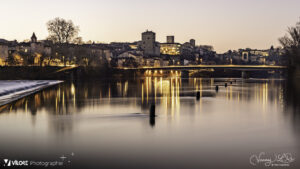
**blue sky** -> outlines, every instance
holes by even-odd
[[[213,45],[218,52],[223,52],[229,49],[234,49],[250,47],[253,48],[268,48],[272,45],[278,46],[278,38],[284,35],[288,26],[292,26],[299,20],[300,14],[300,0],[187,0],[79,0],[2,0],[0,7],[0,38],[4,38],[10,40],[16,39],[21,41],[25,39],[29,39],[34,30],[40,40],[47,37],[46,21],[56,17],[60,17],[73,20],[76,25],[79,25],[81,30],[80,35],[85,41],[89,40],[103,42],[124,41],[136,41],[140,39],[141,33],[147,29],[152,30],[156,32],[158,41],[164,42],[167,35],[175,35],[176,42],[184,42],[193,37],[198,45],[203,44]]]

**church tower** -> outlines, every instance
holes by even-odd
[[[31,42],[33,43],[37,43],[37,38],[34,32],[33,33],[33,34],[31,38]]]

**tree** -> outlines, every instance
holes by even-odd
[[[47,27],[49,34],[48,40],[49,39],[56,43],[68,43],[72,41],[77,37],[79,30],[79,26],[75,26],[73,22],[70,20],[66,21],[65,19],[56,17],[58,18],[56,18],[47,22]]]
[[[289,108],[292,107],[295,114],[295,115],[299,115],[299,96],[300,92],[299,83],[299,76],[296,75],[300,72],[300,22],[299,20],[294,27],[289,27],[288,30],[288,34],[283,37],[279,39],[279,41],[284,48],[285,52],[285,54],[287,57],[289,61],[288,66],[288,76],[284,94],[286,102],[286,106]]]
[[[82,37],[77,37],[73,39],[73,43],[76,44],[80,45],[84,44],[83,39],[82,41]]]
[[[288,30],[288,35],[284,35],[286,36],[280,38],[279,41],[284,48],[286,55],[288,58],[289,62],[288,64],[289,68],[293,69],[297,66],[300,66],[300,21],[296,23],[297,24],[293,27],[289,27]]]

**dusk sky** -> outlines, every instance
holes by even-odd
[[[39,39],[45,39],[48,34],[46,27],[46,22],[56,17],[60,17],[73,20],[75,24],[80,26],[80,35],[84,41],[91,40],[97,42],[115,42],[113,41],[128,42],[137,41],[141,39],[141,33],[147,29],[156,32],[158,41],[165,42],[165,36],[170,35],[175,35],[175,41],[182,43],[187,41],[192,38],[196,39],[197,45],[213,45],[217,52],[224,52],[230,49],[236,49],[249,47],[262,49],[269,48],[271,45],[278,46],[278,38],[284,35],[288,26],[292,26],[299,20],[300,14],[300,0],[150,0],[61,0],[2,0],[0,7],[0,18],[1,22],[0,31],[0,38],[11,40],[17,39],[19,42],[29,38],[34,31]]]

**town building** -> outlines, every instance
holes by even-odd
[[[249,52],[247,51],[243,51],[242,53],[241,60],[245,62],[248,62],[249,60]]]
[[[97,66],[109,63],[112,60],[113,54],[110,49],[109,46],[101,44],[97,44],[93,43],[93,44],[74,45],[69,44],[69,48],[71,49],[72,53],[72,55],[77,56],[81,58],[85,58],[80,60],[84,61],[76,64],[82,65],[86,65],[87,64],[91,66]],[[80,52],[80,51],[84,51],[85,52]],[[71,63],[69,64],[73,64],[75,63]]]
[[[174,42],[174,36],[167,36],[167,43],[161,43],[160,46],[160,53],[164,55],[180,55],[180,52],[181,44],[177,43]]]
[[[167,43],[175,43],[175,37],[173,36],[167,36]]]
[[[146,30],[148,31],[142,33],[142,36],[141,49],[145,51],[144,52],[145,56],[159,56],[160,54],[159,50],[159,46],[157,42],[156,41],[156,34],[154,32],[150,31]]]
[[[180,55],[180,50],[181,44],[177,43],[161,43],[160,46],[160,50],[161,54],[166,55]]]
[[[1,43],[0,41],[0,66],[5,66],[6,64],[6,62],[8,58],[8,45],[5,43]]]
[[[181,46],[181,50],[180,48],[181,52],[182,53],[184,53],[191,52],[189,53],[193,52],[194,49],[192,45],[190,44],[192,43],[187,42],[182,45]]]
[[[128,63],[132,65],[130,66],[137,66],[141,64],[142,64],[143,60],[143,56],[141,51],[127,51],[121,54],[117,57],[118,59],[118,65],[119,67],[123,67],[125,62],[125,64]]]
[[[269,54],[269,50],[262,50],[252,49],[246,48],[248,49],[242,49],[240,50],[241,54],[241,59],[243,62],[247,62],[261,64],[265,64],[267,59],[268,59],[270,55]]]
[[[195,39],[190,39],[190,43],[193,48],[197,47],[196,46],[196,42]]]

